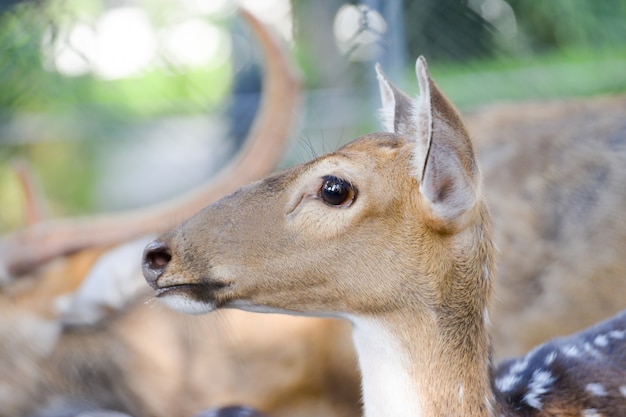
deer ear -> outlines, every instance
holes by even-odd
[[[410,98],[387,80],[378,64],[376,68],[382,103],[381,116],[384,128],[388,131],[401,135],[413,142],[412,173],[420,183],[420,192],[428,207],[431,219],[438,225],[447,228],[458,225],[464,219],[464,215],[475,205],[477,198],[479,173],[470,139],[458,112],[431,79],[425,58],[420,56],[416,63],[416,74],[421,94],[414,100]]]
[[[420,89],[420,95],[415,102],[414,123],[416,127],[414,136],[413,167],[415,176],[420,182],[420,192],[430,212],[431,219],[445,228],[462,226],[467,213],[473,208],[478,198],[479,172],[472,145],[459,113],[434,83],[430,76],[425,59],[420,56],[416,63],[416,74]]]
[[[414,121],[414,101],[389,81],[384,74],[379,64],[375,65],[378,80],[382,104],[380,111],[380,116],[383,126],[386,131],[403,135],[413,135],[415,130]]]
[[[415,101],[401,91],[386,78],[379,64],[375,64],[379,84],[382,106],[379,113],[383,126],[386,131],[399,134],[409,138],[415,138],[415,158],[416,166],[423,167],[429,146],[429,140],[417,140],[417,138],[430,139],[432,132],[432,113],[427,70],[418,71],[418,76],[421,93]],[[421,180],[422,171],[420,170],[416,174]],[[425,60],[421,56],[420,58],[425,64]]]

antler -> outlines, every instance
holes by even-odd
[[[26,225],[32,225],[41,222],[46,218],[42,194],[34,179],[32,171],[26,161],[22,159],[18,159],[13,162],[13,170],[18,180],[23,191],[24,197],[26,204]]]
[[[261,105],[252,128],[242,148],[229,164],[206,184],[174,200],[150,207],[117,214],[107,214],[43,222],[7,235],[0,240],[0,274],[4,273],[10,276],[20,276],[54,258],[91,246],[116,243],[149,233],[157,233],[172,228],[179,220],[190,216],[205,206],[240,187],[269,173],[279,161],[292,126],[292,115],[299,96],[299,77],[281,43],[269,30],[247,11],[242,10],[241,14],[251,27],[263,52],[265,67],[263,83],[264,92]]]

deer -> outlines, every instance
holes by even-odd
[[[580,334],[547,342],[521,358],[495,368],[491,359],[489,304],[495,275],[495,252],[490,214],[483,191],[480,169],[471,140],[459,113],[431,78],[425,58],[419,57],[415,66],[420,95],[414,100],[395,87],[377,66],[377,73],[383,105],[381,113],[385,131],[362,136],[336,151],[256,181],[209,206],[146,246],[143,257],[143,274],[158,300],[178,313],[197,315],[231,308],[254,312],[341,318],[350,322],[361,375],[365,417],[390,416],[611,416],[626,415],[626,311]]]
[[[265,106],[247,145],[224,173],[195,192],[168,203],[130,213],[41,222],[0,239],[0,269],[4,269],[8,283],[0,289],[1,302],[9,302],[11,308],[3,310],[2,352],[9,365],[24,364],[30,368],[7,368],[0,384],[10,388],[0,400],[7,414],[9,401],[21,410],[37,405],[44,393],[57,396],[70,392],[98,401],[113,399],[136,417],[147,415],[186,415],[208,405],[247,403],[277,416],[309,415],[346,416],[358,413],[358,384],[348,326],[335,320],[261,315],[234,310],[222,311],[220,319],[198,318],[204,337],[183,331],[191,325],[175,314],[145,303],[145,292],[128,293],[128,299],[87,303],[88,310],[73,311],[73,318],[96,318],[75,328],[65,326],[66,315],[58,313],[58,297],[81,301],[81,294],[95,279],[108,285],[146,284],[140,274],[125,277],[116,283],[92,272],[103,264],[126,261],[109,255],[135,237],[164,230],[235,188],[270,172],[284,149],[288,124],[298,82],[293,68],[285,70],[286,53],[279,48],[264,56],[275,64],[266,65],[266,75],[275,81],[265,82]],[[625,228],[619,217],[626,203],[623,187],[624,137],[623,120],[624,96],[578,100],[560,100],[552,103],[500,104],[466,114],[465,121],[475,144],[485,178],[485,193],[493,215],[497,245],[501,248],[497,261],[498,274],[492,311],[495,358],[520,353],[550,337],[576,330],[620,308],[625,263],[620,256]],[[115,387],[129,387],[125,392],[110,385],[88,386],[78,375],[70,372],[94,365],[78,360],[86,355],[100,363],[111,355],[109,365],[98,368],[117,381]],[[580,202],[568,200],[568,207],[581,217],[564,220],[561,201],[548,192],[559,189],[559,195],[598,196],[597,209],[589,211],[590,200],[585,197],[584,214],[575,209]],[[556,241],[544,233],[546,220],[557,215],[561,227],[576,226],[565,238]],[[612,170],[604,182],[588,184],[584,169],[592,161]],[[223,321],[235,336],[233,341],[215,343],[216,338],[224,339]],[[189,374],[180,357],[202,370]],[[203,375],[219,376],[219,382],[207,384]],[[29,329],[26,340],[16,340],[20,329]],[[554,176],[554,162],[568,169]],[[33,352],[40,342],[51,350]],[[603,247],[601,254],[588,255],[594,247]],[[277,41],[270,35],[258,37],[273,42]],[[117,355],[133,360],[118,360]]]

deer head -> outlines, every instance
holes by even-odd
[[[483,394],[488,391],[488,339],[483,321],[491,284],[492,249],[489,216],[480,191],[480,177],[472,146],[459,115],[431,79],[424,58],[419,58],[415,67],[421,94],[415,101],[399,91],[378,70],[383,106],[384,123],[388,132],[365,135],[337,151],[258,181],[211,205],[169,233],[149,244],[144,253],[144,275],[159,299],[175,310],[191,314],[205,313],[219,308],[232,307],[245,310],[342,317],[351,321],[362,371],[366,415],[433,415],[454,409],[474,415],[487,414],[493,400]],[[381,354],[387,353],[390,363],[380,368]],[[441,381],[436,388],[426,381]],[[457,401],[460,389],[464,401]],[[455,402],[448,401],[453,391]]]
[[[454,259],[442,250],[457,242],[469,244],[468,234],[484,229],[485,211],[479,192],[479,175],[471,144],[457,113],[429,77],[424,58],[417,61],[417,73],[422,94],[416,103],[395,88],[379,73],[385,111],[392,108],[394,115],[386,123],[393,131],[364,136],[335,152],[254,183],[209,206],[174,230],[149,245],[145,252],[144,275],[164,302],[188,313],[204,313],[220,307],[236,307],[254,310],[275,310],[308,314],[369,314],[379,311],[394,310],[407,280],[423,284],[419,296],[424,305],[430,305],[438,291],[433,275],[443,271],[450,272]]]

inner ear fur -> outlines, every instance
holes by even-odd
[[[379,84],[382,106],[380,110],[380,116],[384,129],[388,132],[411,136],[415,134],[414,117],[415,112],[414,105],[414,100],[404,93],[386,78],[379,64],[376,64],[377,77]]]
[[[431,207],[433,218],[447,226],[461,226],[464,221],[465,216],[476,204],[478,197],[479,172],[471,140],[460,115],[457,110],[433,81],[426,66],[426,62],[421,56],[416,65],[421,88],[423,83],[428,83],[428,90],[430,94],[430,104],[432,125],[429,150],[423,169],[420,191]],[[427,76],[421,81],[419,74],[420,70]]]
[[[459,113],[434,82],[429,73],[425,58],[419,57],[416,63],[416,74],[421,94],[413,101],[385,78],[381,70],[377,68],[383,106],[383,112],[388,118],[385,123],[387,128],[393,127],[393,132],[404,136],[413,142],[413,174],[420,182],[420,193],[429,212],[429,217],[434,225],[447,229],[461,227],[467,214],[476,205],[479,173],[471,141]],[[389,119],[393,115],[393,124]],[[393,113],[389,107],[393,105]]]

